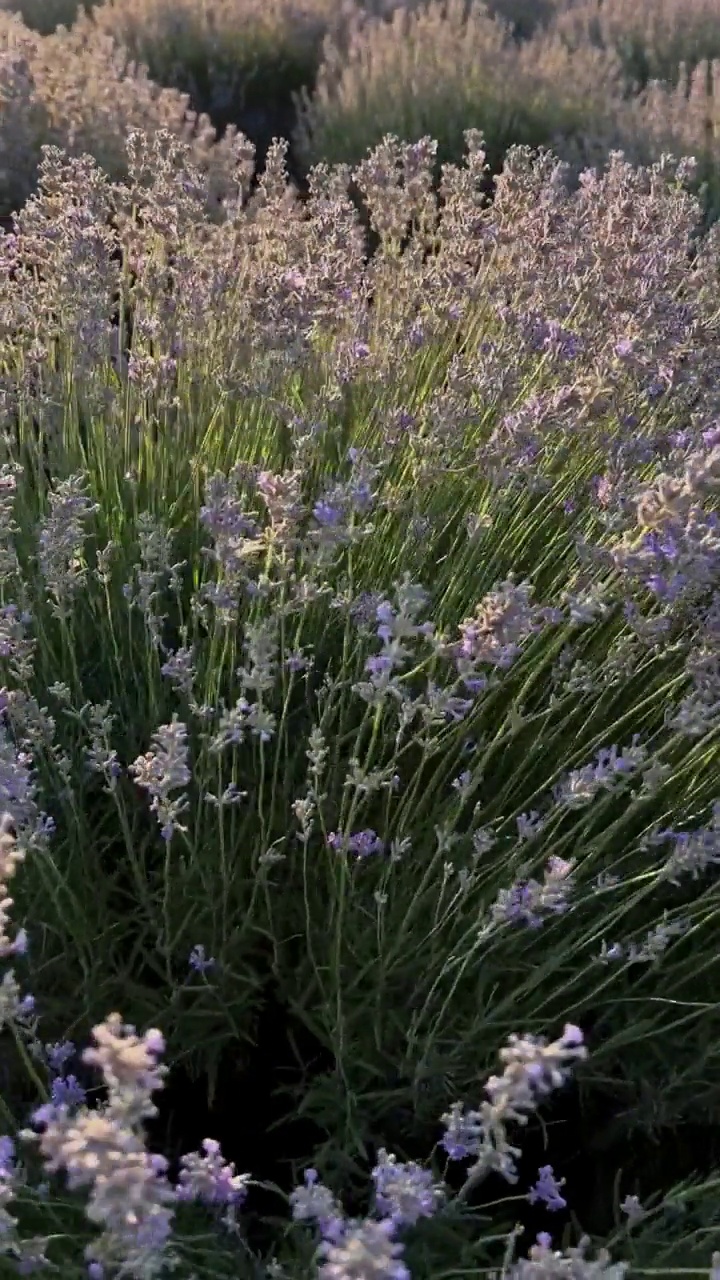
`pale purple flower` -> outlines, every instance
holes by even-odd
[[[248,731],[262,743],[270,742],[275,732],[276,721],[274,715],[266,709],[261,701],[250,702],[246,697],[240,697],[232,707],[222,712],[218,727],[218,731],[210,743],[210,751],[220,752],[231,746],[238,745],[244,742]]]
[[[627,1194],[619,1206],[620,1210],[626,1215],[627,1219],[630,1224],[641,1221],[646,1215],[646,1211],[643,1207],[637,1195],[633,1195]]]
[[[377,611],[382,599],[377,593],[363,592],[357,596],[350,605],[349,610],[350,616],[357,626],[363,629],[371,627],[377,618]]]
[[[26,929],[23,927],[18,930],[11,948],[11,954],[18,956],[27,956],[29,947],[29,941]]]
[[[52,1081],[51,1088],[51,1094],[52,1104],[56,1107],[70,1107],[83,1105],[86,1100],[86,1093],[75,1075],[71,1074],[65,1077],[59,1076]]]
[[[161,1085],[165,1070],[157,1062],[165,1043],[160,1031],[150,1029],[141,1039],[130,1025],[123,1024],[119,1014],[114,1014],[93,1029],[94,1046],[84,1052],[83,1061],[101,1069],[108,1094],[107,1104],[91,1111],[85,1104],[72,1111],[66,1101],[45,1104],[33,1114],[33,1123],[43,1130],[39,1135],[25,1130],[22,1137],[38,1142],[47,1173],[65,1172],[69,1190],[88,1189],[87,1216],[104,1230],[99,1240],[130,1273],[136,1272],[142,1258],[143,1276],[158,1276],[167,1260],[166,1249],[172,1230],[175,1194],[167,1179],[167,1161],[161,1156],[149,1154],[145,1146],[144,1122],[157,1113],[150,1096]]]
[[[530,1204],[543,1203],[551,1211],[556,1211],[566,1207],[567,1203],[560,1193],[565,1182],[565,1178],[559,1181],[555,1178],[552,1166],[547,1164],[539,1169],[538,1181],[528,1194],[527,1198]]]
[[[218,473],[209,478],[205,487],[205,503],[200,510],[200,522],[218,539],[243,539],[256,536],[258,529],[256,522],[245,514],[239,496],[232,491],[232,484],[226,477]]]
[[[452,1161],[461,1161],[478,1153],[483,1132],[482,1116],[479,1110],[466,1110],[462,1103],[456,1102],[451,1106],[450,1111],[442,1118],[445,1128],[440,1144],[445,1150]]]
[[[476,1158],[468,1173],[465,1190],[490,1173],[498,1173],[511,1183],[517,1181],[516,1159],[521,1152],[507,1141],[508,1123],[522,1124],[544,1096],[566,1083],[572,1063],[587,1056],[581,1030],[572,1024],[566,1024],[562,1036],[550,1044],[540,1037],[511,1035],[500,1055],[504,1068],[502,1075],[490,1077],[485,1086],[486,1099],[477,1110],[466,1111],[462,1103],[455,1103],[442,1119],[446,1132],[441,1142],[452,1159]]]
[[[11,1177],[13,1172],[15,1153],[15,1144],[12,1138],[8,1136],[0,1136],[0,1179]]]
[[[200,974],[204,974],[216,966],[216,960],[212,957],[207,957],[204,944],[196,944],[191,950],[188,963],[190,968],[194,971]]]
[[[381,679],[386,676],[391,674],[398,663],[396,656],[391,652],[384,652],[377,655],[372,655],[366,660],[365,669],[370,676],[376,679]]]
[[[323,1236],[337,1234],[337,1225],[342,1216],[339,1207],[331,1190],[320,1181],[316,1169],[310,1168],[304,1172],[304,1185],[295,1189],[290,1196],[291,1215],[294,1221],[305,1221],[317,1223]]]
[[[307,670],[312,664],[312,659],[305,655],[299,649],[289,654],[285,660],[285,666],[290,672],[295,674]]]
[[[578,809],[589,803],[602,791],[608,792],[614,790],[624,779],[635,775],[647,760],[647,750],[640,744],[637,734],[629,747],[619,750],[616,745],[599,750],[594,763],[572,771],[558,783],[554,790],[555,803],[571,809]]]
[[[76,1052],[76,1048],[72,1041],[63,1041],[45,1045],[45,1052],[49,1066],[52,1070],[58,1074],[63,1074],[66,1065]]]
[[[240,1206],[246,1198],[250,1174],[236,1175],[234,1164],[223,1162],[219,1143],[212,1139],[205,1139],[202,1143],[203,1156],[193,1152],[183,1156],[180,1161],[181,1168],[177,1190],[177,1198],[182,1201],[198,1201],[210,1206]]]
[[[542,882],[532,879],[519,881],[508,890],[500,890],[491,910],[492,917],[496,922],[520,923],[532,928],[540,928],[548,916],[565,912],[569,907],[568,897],[574,886],[572,875],[574,864],[553,855],[548,861]]]
[[[195,665],[195,654],[193,648],[181,647],[176,651],[169,654],[165,662],[161,667],[161,674],[170,680],[174,686],[190,697],[192,686],[196,672]]]
[[[17,750],[4,725],[0,724],[0,813],[7,814],[17,829],[37,823],[36,789],[31,757],[26,751]]]
[[[384,853],[384,843],[373,829],[367,829],[345,837],[338,833],[330,833],[327,840],[329,846],[339,852],[346,852],[355,855],[358,859]]]
[[[421,1217],[431,1217],[436,1211],[443,1197],[443,1189],[433,1181],[432,1172],[414,1162],[402,1163],[397,1161],[396,1157],[381,1149],[378,1154],[378,1161],[371,1175],[375,1185],[375,1201],[378,1212],[384,1218],[388,1218],[398,1226],[413,1226]]]
[[[366,512],[372,507],[375,496],[372,485],[369,479],[358,477],[350,482],[348,489],[348,495],[353,511],[360,513]]]
[[[339,506],[333,506],[330,502],[321,499],[315,505],[313,509],[313,515],[317,522],[322,526],[326,526],[335,527],[340,524],[343,519],[344,514],[342,510]]]
[[[160,824],[162,838],[168,842],[176,830],[184,830],[177,820],[187,807],[187,798],[184,792],[179,798],[171,799],[171,792],[184,789],[190,783],[192,776],[188,763],[187,727],[174,717],[171,724],[161,725],[154,735],[151,750],[143,756],[138,757],[130,767],[130,771],[134,774],[137,785],[148,791],[152,798],[151,811],[156,813]]]
[[[48,495],[49,513],[41,527],[38,543],[38,561],[47,589],[57,608],[63,610],[87,577],[87,567],[84,560],[85,527],[84,522],[100,508],[87,495],[85,476],[75,475],[63,480]]]
[[[403,1245],[394,1239],[395,1224],[388,1220],[376,1221],[348,1221],[341,1238],[336,1242],[324,1241],[320,1250],[324,1260],[318,1268],[318,1280],[411,1280],[410,1273],[402,1261]]]
[[[516,820],[516,825],[518,837],[521,841],[531,840],[541,833],[546,822],[537,811],[533,811],[519,815]]]
[[[621,359],[627,359],[632,353],[635,345],[632,339],[627,337],[623,337],[615,345],[614,350],[615,354]]]

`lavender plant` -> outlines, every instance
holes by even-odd
[[[84,1248],[87,1275],[97,1280],[113,1275],[145,1279],[176,1271],[183,1261],[172,1242],[175,1214],[180,1205],[198,1203],[223,1214],[222,1225],[230,1234],[239,1233],[237,1217],[252,1184],[250,1174],[237,1175],[234,1166],[223,1161],[218,1142],[206,1138],[202,1152],[183,1155],[175,1184],[168,1179],[168,1161],[146,1150],[144,1126],[158,1111],[151,1097],[162,1087],[166,1068],[158,1064],[166,1044],[160,1031],[151,1029],[142,1038],[115,1013],[93,1029],[94,1045],[82,1054],[85,1064],[101,1069],[107,1100],[92,1108],[85,1089],[65,1070],[76,1049],[70,1041],[43,1046],[38,1038],[33,1001],[21,998],[11,969],[3,981],[3,1026],[10,1028],[29,1066],[25,1042],[53,1076],[49,1099],[32,1113],[32,1128],[20,1131],[20,1140],[39,1147],[45,1173],[65,1176],[69,1192],[86,1192],[85,1216],[99,1231]],[[405,1247],[397,1233],[440,1211],[447,1193],[420,1165],[403,1165],[383,1150],[373,1171],[375,1216],[361,1222],[348,1219],[328,1188],[318,1182],[315,1170],[306,1170],[305,1184],[289,1197],[293,1221],[317,1224],[322,1241],[315,1252],[321,1277],[411,1275],[401,1260]],[[565,1083],[572,1063],[586,1055],[580,1029],[567,1025],[561,1038],[549,1045],[535,1038],[513,1036],[501,1056],[505,1070],[486,1085],[489,1100],[462,1122],[458,1105],[446,1117],[443,1144],[452,1160],[476,1156],[460,1195],[498,1166],[508,1181],[517,1181],[514,1159],[518,1151],[507,1141],[507,1124],[522,1124],[545,1095]],[[2,1225],[2,1256],[16,1264],[16,1273],[27,1274],[42,1266],[69,1275],[71,1234],[28,1235],[10,1208],[34,1190],[47,1202],[52,1194],[50,1184],[35,1188],[30,1170],[18,1159],[15,1140],[6,1135],[0,1145],[0,1221]],[[12,797],[13,809],[3,815],[1,833],[0,892],[5,892],[27,851],[17,842],[16,829],[27,810]],[[2,902],[0,945],[3,960],[25,951],[22,929],[12,939],[8,930],[12,898]],[[458,1145],[459,1128],[467,1133],[471,1123],[473,1138]],[[18,755],[15,767],[22,773],[26,763]],[[65,1246],[60,1264],[56,1261],[58,1246]],[[538,1251],[547,1252],[545,1242],[538,1237]],[[34,1067],[29,1074],[43,1087]]]
[[[499,168],[509,145],[553,146],[556,151],[572,142],[587,164],[604,155],[613,143],[614,104],[623,87],[618,59],[587,44],[573,49],[541,29],[533,39],[518,45],[510,26],[481,3],[466,4],[464,0],[438,0],[417,8],[398,7],[391,16],[359,24],[341,44],[329,38],[313,95],[306,90],[298,98],[297,151],[306,164],[322,161],[356,163],[389,132],[414,141],[430,132],[437,140],[442,160],[461,160],[464,130],[471,126],[482,130],[493,169]]]
[[[680,64],[675,85],[655,80],[630,103],[627,112],[628,151],[637,159],[653,157],[666,148],[692,155],[697,165],[695,184],[701,192],[708,222],[715,222],[720,211],[720,197],[718,175],[718,119],[717,96],[718,62],[714,59]]]
[[[693,167],[666,158],[639,170],[614,153],[606,172],[586,171],[575,189],[553,155],[512,148],[489,204],[483,139],[469,130],[464,165],[445,165],[435,190],[436,144],[387,138],[353,169],[317,165],[304,203],[289,185],[280,143],[251,193],[247,143],[238,139],[225,197],[176,133],[129,134],[123,181],[112,182],[91,159],[44,150],[40,186],[0,242],[2,443],[0,482],[0,705],[8,752],[0,761],[0,797],[29,852],[15,898],[41,988],[44,1042],[56,1047],[100,1029],[88,1066],[141,1060],[143,1103],[106,1072],[107,1104],[87,1116],[70,1072],[40,1113],[40,1154],[89,1194],[94,1222],[113,1239],[91,1264],[150,1269],[171,1239],[165,1167],[147,1155],[139,1133],[163,1035],[169,1058],[211,1077],[222,1054],[250,1051],[267,978],[334,1065],[301,1085],[292,1103],[328,1135],[313,1153],[310,1189],[323,1206],[321,1276],[439,1275],[437,1264],[405,1262],[397,1215],[431,1231],[442,1178],[420,1162],[394,1117],[402,1107],[429,1149],[444,1114],[449,1154],[477,1161],[469,1177],[514,1171],[503,1124],[527,1113],[507,1078],[558,1085],[591,1016],[597,1044],[582,1074],[582,1105],[611,1097],[622,1136],[717,1113],[719,1082],[716,942],[718,627],[717,237],[697,238],[702,205],[686,188]],[[622,1265],[544,1236],[520,1263],[511,1224],[468,1245],[467,1265],[531,1275],[621,1276]],[[334,1226],[329,1203],[351,1201],[382,1134],[374,1181],[380,1211]],[[198,1186],[215,1176],[240,1199],[247,1183],[209,1146],[185,1167]],[[506,1075],[489,1080],[484,1107],[470,1113],[496,1044],[507,1042]],[[363,197],[379,247],[370,259],[349,183]],[[94,1176],[115,1149],[128,1154],[115,1183]],[[127,1190],[134,1207],[131,1242],[115,1209]],[[467,1222],[459,1209],[452,1241],[465,1249]],[[538,1038],[568,1024],[559,1050]],[[715,1222],[700,1241],[707,1260],[717,1239]],[[320,1238],[310,1237],[306,1262],[312,1276]],[[97,1124],[97,1151],[86,1163],[86,1139]],[[126,1028],[158,1027],[148,1041]]]
[[[314,86],[326,37],[344,46],[349,28],[364,24],[371,17],[388,16],[399,7],[413,7],[415,0],[304,0],[301,4],[278,0],[263,5],[254,0],[182,0],[181,4],[160,0],[106,0],[92,7],[93,24],[124,46],[135,60],[148,66],[154,82],[187,94],[196,112],[207,113],[221,131],[229,123],[247,131],[264,150],[276,135],[289,136],[294,124],[292,93]]]
[[[582,0],[558,5],[549,25],[561,33],[570,47],[581,47],[591,43],[602,49],[614,51],[621,59],[629,88],[644,88],[651,80],[676,84],[683,64],[691,71],[697,64],[720,57],[717,0],[635,0]]]
[[[43,39],[16,16],[0,13],[0,217],[18,210],[36,188],[42,145],[56,145],[77,156],[89,153],[110,177],[121,180],[126,174],[125,137],[130,128],[143,128],[150,132],[167,130],[190,144],[195,162],[212,175],[211,198],[228,195],[228,174],[233,171],[238,142],[237,131],[230,128],[219,141],[208,117],[190,111],[188,96],[150,81],[146,67],[137,63],[115,37],[94,25],[86,14],[81,14],[70,29],[62,28]]]
[[[343,10],[355,8],[354,4],[339,5],[323,0],[305,0],[300,6],[284,0],[272,0],[271,4],[231,0],[214,0],[211,4],[190,0],[175,3],[159,0],[107,0],[92,10],[93,23],[128,49],[135,60],[147,65],[154,81],[188,94],[196,110],[207,112],[217,124],[242,123],[249,109],[269,108],[287,99],[290,92],[314,81],[325,32],[343,25]]]

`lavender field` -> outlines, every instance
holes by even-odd
[[[0,1278],[40,1274],[65,1280],[720,1280],[720,142],[720,0],[357,0],[103,0],[13,0],[0,8]]]

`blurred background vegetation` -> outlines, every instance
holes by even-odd
[[[237,130],[255,145],[260,166],[274,136],[288,139],[290,175],[302,187],[311,166],[319,161],[355,163],[388,132],[412,142],[427,134],[438,140],[438,163],[461,160],[464,128],[482,131],[493,172],[512,143],[551,147],[575,169],[602,163],[611,149],[621,149],[635,162],[646,163],[667,151],[695,155],[709,218],[716,219],[720,204],[717,87],[720,52],[720,0],[403,0],[83,0],[0,0],[0,215],[19,209],[35,186],[41,146],[49,142],[75,153],[90,152],[113,177],[123,176],[126,129],[164,127],[192,140],[198,163],[222,170]]]

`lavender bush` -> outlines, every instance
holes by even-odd
[[[349,27],[365,23],[369,18],[387,16],[400,7],[411,8],[425,0],[271,0],[203,0],[173,0],[106,0],[92,8],[92,18],[97,27],[127,48],[134,59],[149,67],[150,75],[158,83],[188,94],[195,110],[207,113],[221,129],[229,122],[248,129],[248,122],[254,123],[256,133],[263,133],[263,121],[269,121],[276,132],[289,133],[293,124],[292,93],[314,84],[321,60],[324,40],[330,36],[344,48]]]
[[[133,62],[127,50],[83,15],[72,26],[45,37],[38,36],[17,17],[0,13],[0,216],[5,217],[20,208],[36,187],[42,145],[58,145],[75,155],[90,154],[111,178],[123,178],[126,173],[125,139],[128,129],[167,130],[190,144],[194,162],[212,177],[211,200],[227,194],[227,174],[233,170],[237,131],[230,129],[220,141],[209,118],[190,111],[188,97],[174,90],[161,88],[149,79],[146,68]]]
[[[19,14],[27,26],[43,35],[51,34],[60,26],[69,27],[75,21],[79,9],[89,10],[96,0],[0,0],[0,8],[11,14]]]
[[[633,158],[640,160],[650,157],[667,148],[693,156],[697,165],[695,186],[701,190],[708,223],[716,222],[720,209],[720,147],[718,141],[718,85],[720,81],[720,62],[704,60],[696,64],[680,64],[676,84],[654,80],[628,104],[628,137]]]
[[[548,25],[559,32],[571,48],[582,47],[590,43],[604,50],[612,50],[621,60],[629,87],[645,87],[651,80],[677,84],[682,64],[691,69],[702,61],[712,60],[720,56],[720,31],[717,0],[573,0],[557,5]]]
[[[260,3],[256,0],[217,0],[201,5],[195,0],[179,0],[171,5],[164,0],[108,0],[93,9],[94,24],[126,47],[137,61],[148,65],[151,77],[160,84],[173,87],[189,95],[196,109],[207,112],[216,120],[237,122],[248,107],[268,106],[314,79],[326,31],[342,23],[344,9],[356,7],[323,0],[305,0],[299,5],[283,0]]]
[[[304,91],[299,100],[295,146],[306,165],[320,161],[357,163],[388,131],[415,141],[429,132],[437,140],[441,159],[460,161],[463,149],[463,131],[471,125],[482,130],[493,169],[498,168],[509,145],[552,145],[558,154],[568,147],[586,162],[602,158],[617,139],[614,120],[623,85],[619,59],[586,43],[573,49],[555,35],[541,30],[533,39],[518,44],[510,26],[481,3],[458,0],[437,0],[417,8],[399,6],[390,17],[361,22],[341,43],[328,39],[314,94]]]
[[[512,148],[489,204],[483,139],[470,129],[463,166],[445,165],[435,192],[436,143],[387,138],[355,168],[316,166],[307,202],[296,198],[277,143],[252,195],[247,139],[234,136],[224,198],[176,132],[129,133],[124,178],[112,183],[91,158],[44,149],[39,193],[23,207],[2,247],[0,535],[0,791],[3,900],[3,941],[2,1019],[13,1054],[7,1098],[39,1093],[31,1118],[8,1114],[1,1180],[8,1257],[27,1271],[46,1253],[63,1276],[80,1275],[76,1191],[87,1199],[90,1276],[158,1276],[175,1250],[181,1275],[318,1275],[324,1280],[471,1274],[612,1279],[681,1264],[706,1277],[720,1235],[713,1180],[671,1189],[647,1209],[627,1187],[625,1215],[605,1252],[543,1232],[523,1262],[507,1207],[493,1230],[472,1209],[472,1194],[489,1173],[516,1178],[517,1129],[584,1053],[583,1028],[592,1022],[593,1052],[579,1076],[583,1107],[611,1099],[621,1139],[717,1114],[720,1105],[715,876],[718,853],[718,385],[717,236],[698,239],[701,203],[685,189],[694,169],[667,157],[642,170],[613,153],[607,172],[586,171],[574,190],[553,155]],[[326,1134],[290,1204],[274,1263],[254,1261],[242,1225],[253,1172],[228,1167],[213,1141],[185,1159],[178,1178],[143,1143],[163,1054],[211,1079],[221,1056],[251,1047],[268,977],[334,1065],[299,1086],[294,1105]],[[571,1199],[546,1161],[519,1201]],[[701,1203],[702,1225],[671,1237],[666,1208]],[[83,1063],[103,1076],[100,1104],[68,1062],[95,1029]],[[198,1201],[221,1214],[223,1237],[204,1224],[174,1235]],[[363,196],[380,247],[370,260],[349,184]],[[395,1117],[400,1108],[433,1154],[424,1165]],[[455,1195],[438,1154],[468,1164]],[[477,1096],[501,1043],[503,1071]],[[375,1192],[359,1212],[348,1208],[369,1178]]]

